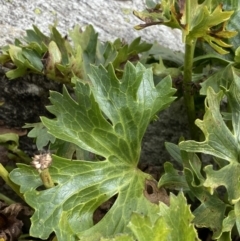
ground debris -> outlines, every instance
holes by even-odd
[[[22,228],[24,224],[21,220],[17,219],[20,214],[25,216],[29,216],[32,214],[31,209],[19,203],[15,203],[8,206],[8,205],[1,201],[0,202],[0,240],[9,241],[17,241],[22,232]]]

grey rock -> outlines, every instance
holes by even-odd
[[[143,10],[145,7],[145,0],[120,1],[112,0],[108,1],[100,0],[94,0],[90,1],[86,0],[56,0],[52,1],[38,0],[28,0],[24,1],[18,0],[15,1],[11,0],[0,0],[1,9],[0,24],[1,29],[0,34],[0,46],[13,42],[14,38],[23,35],[25,30],[31,28],[33,24],[37,25],[43,32],[47,33],[49,25],[57,21],[57,25],[60,31],[64,34],[75,25],[78,24],[84,26],[88,24],[92,24],[103,41],[119,38],[123,39],[128,42],[141,35],[142,39],[149,42],[157,41],[164,46],[177,50],[183,50],[183,46],[180,32],[177,30],[172,30],[164,26],[153,26],[144,30],[138,31],[133,29],[133,27],[141,22],[132,13],[133,10]]]

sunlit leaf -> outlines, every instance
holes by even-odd
[[[202,142],[190,141],[185,141],[180,143],[180,149],[182,149],[191,152],[202,152],[206,154],[210,154],[215,156],[229,161],[230,162],[237,162],[238,158],[238,146],[237,141],[228,128],[222,118],[220,111],[220,102],[223,96],[223,92],[215,93],[209,86],[206,104],[206,110],[203,121],[197,119],[195,123],[203,132],[205,136],[206,140]]]
[[[223,92],[216,93],[209,87],[207,95],[206,110],[203,121],[197,120],[196,123],[203,132],[206,139],[202,142],[190,141],[180,142],[180,148],[190,152],[198,152],[207,153],[219,158],[226,160],[228,164],[219,170],[214,170],[211,165],[205,167],[205,171],[207,175],[206,181],[204,182],[204,186],[208,187],[212,194],[216,188],[222,185],[226,187],[228,194],[228,198],[231,203],[235,203],[240,199],[239,176],[239,143],[240,138],[239,133],[239,123],[240,101],[239,92],[240,88],[238,79],[240,77],[235,77],[228,89],[224,90],[232,110],[232,126],[234,130],[230,131],[223,119],[220,112],[220,102],[223,96]]]
[[[177,28],[182,30],[183,36],[183,42],[190,44],[197,39],[201,39],[209,43],[210,46],[216,51],[221,54],[225,54],[229,52],[223,48],[228,48],[232,46],[224,41],[237,35],[237,31],[231,31],[226,29],[226,23],[230,18],[234,11],[223,11],[223,7],[221,3],[208,1],[207,0],[200,4],[198,0],[185,1],[167,0],[162,0],[161,3],[150,9],[147,9],[141,12],[135,11],[134,10],[134,14],[140,19],[145,22],[145,24],[141,24],[134,27],[138,30],[142,29],[149,26],[156,25],[165,25],[172,28]]]

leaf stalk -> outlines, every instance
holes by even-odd
[[[47,168],[43,170],[40,172],[40,177],[43,183],[43,184],[47,190],[48,189],[51,188],[55,186],[53,181],[52,180],[51,176],[49,172],[49,169]]]
[[[193,60],[195,45],[195,41],[188,41],[188,39],[186,39],[185,50],[184,69],[183,90],[184,99],[185,105],[187,111],[189,127],[191,138],[195,140],[198,140],[198,132],[197,128],[195,124],[196,115],[194,99],[194,96],[192,92],[192,74]]]
[[[9,177],[9,173],[0,162],[0,176],[11,189],[22,199],[25,200],[22,194],[20,193],[19,188],[18,186],[11,181]]]

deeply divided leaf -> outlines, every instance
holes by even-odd
[[[196,216],[195,222],[200,226],[215,227],[214,236],[216,238],[222,235],[221,239],[226,236],[229,236],[229,233],[223,235],[222,225],[224,222],[226,205],[218,196],[219,191],[215,191],[222,186],[226,188],[226,197],[229,203],[233,205],[236,212],[238,207],[240,198],[239,177],[240,173],[239,154],[239,137],[240,99],[239,94],[240,88],[238,74],[237,76],[233,70],[233,80],[225,87],[224,92],[227,97],[231,112],[231,119],[227,122],[232,121],[231,125],[227,125],[224,121],[220,111],[220,104],[223,97],[223,90],[216,94],[210,86],[207,91],[206,108],[206,112],[202,121],[198,120],[197,119],[196,124],[203,132],[206,140],[202,142],[190,141],[185,141],[180,143],[180,149],[190,152],[196,152],[207,153],[212,155],[220,160],[222,159],[221,164],[217,170],[211,165],[206,166],[204,170],[206,174],[206,180],[200,185],[193,185],[195,179],[193,176],[193,171],[186,169],[185,172],[186,178],[190,188],[193,193],[202,203],[194,213]],[[236,214],[236,223],[238,226],[238,217]],[[207,210],[211,210],[211,216]],[[202,214],[206,212],[204,216]]]
[[[180,148],[187,151],[192,152],[203,152],[229,161],[230,162],[237,162],[238,158],[238,143],[235,137],[231,132],[225,123],[221,115],[220,110],[220,102],[223,96],[223,92],[216,93],[209,87],[207,96],[206,107],[206,112],[203,121],[197,119],[195,123],[203,132],[205,136],[205,141],[201,142],[192,141],[180,142]]]
[[[157,209],[157,205],[151,203],[147,195],[143,195],[146,191],[148,181],[153,179],[150,175],[142,172],[137,166],[140,155],[142,138],[150,121],[161,110],[165,108],[174,100],[172,96],[175,90],[171,88],[171,77],[164,78],[156,87],[153,82],[152,71],[139,64],[135,67],[130,63],[126,63],[122,79],[118,79],[111,64],[106,70],[103,66],[93,67],[90,75],[91,85],[84,84],[76,80],[75,92],[72,98],[64,87],[63,94],[51,92],[50,100],[53,105],[47,109],[57,117],[53,120],[42,118],[44,124],[52,135],[59,139],[72,143],[103,158],[103,161],[72,161],[54,156],[50,172],[56,187],[46,190],[37,189],[42,185],[37,173],[30,167],[21,165],[11,173],[11,179],[20,185],[28,204],[36,210],[32,218],[31,235],[45,239],[54,231],[57,236],[58,240],[75,240],[90,236],[94,233],[106,238],[116,234],[126,232],[132,234],[127,225],[133,212],[151,216],[151,221],[155,221],[154,215]],[[116,201],[100,222],[94,223],[93,218],[95,210],[111,198]],[[158,194],[159,201],[167,199],[162,197]]]

